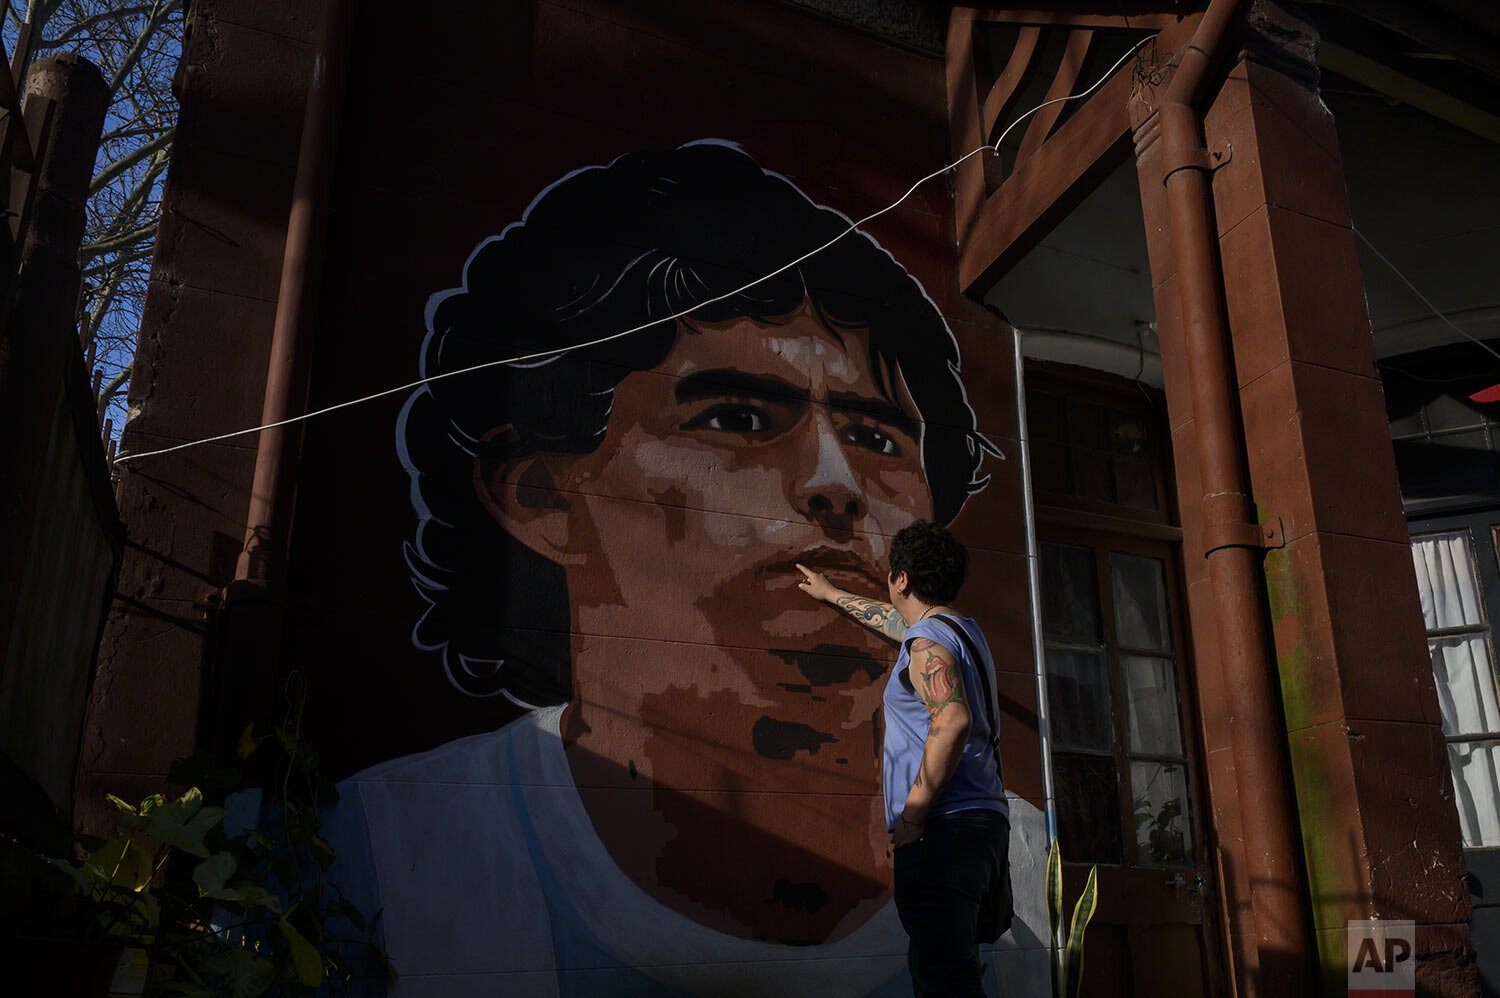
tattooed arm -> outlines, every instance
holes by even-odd
[[[832,585],[824,576],[798,563],[797,567],[805,577],[798,585],[803,591],[844,611],[858,622],[896,641],[900,641],[905,635],[907,628],[906,622],[892,604],[851,594]]]
[[[929,711],[930,726],[919,771],[909,792],[894,834],[894,844],[901,845],[920,838],[932,807],[953,776],[970,733],[972,718],[964,693],[961,672],[951,652],[937,643],[918,637],[911,642],[908,670],[909,681]]]

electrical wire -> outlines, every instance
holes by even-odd
[[[636,334],[661,324],[680,320],[703,308],[736,296],[797,266],[834,245],[851,233],[898,207],[925,183],[951,171],[974,156],[987,151],[998,154],[1001,144],[1014,127],[1031,115],[1052,104],[1087,97],[1105,83],[1153,35],[1134,44],[1089,88],[1078,93],[1048,100],[1021,114],[1005,129],[994,143],[981,146],[917,181],[897,200],[859,220],[826,242],[778,268],[736,289],[695,304],[676,313],[615,333],[585,342],[505,359],[490,361],[420,379],[400,386],[274,422],[195,440],[156,450],[117,455],[115,465],[171,453],[206,444],[223,441],[289,425],[386,397],[410,391],[433,382],[490,368],[561,356],[574,351],[590,348]]]
[[[1397,276],[1427,307],[1435,317],[1497,359],[1500,359],[1500,353],[1480,339],[1452,321],[1415,286],[1396,265],[1389,260],[1358,228],[1351,226],[1353,232],[1379,260]]]

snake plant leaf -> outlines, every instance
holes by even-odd
[[[1048,909],[1050,936],[1053,946],[1057,945],[1059,925],[1062,919],[1062,899],[1063,887],[1059,841],[1053,837],[1050,847],[1046,873],[1046,890]]]
[[[1097,866],[1091,868],[1085,887],[1075,907],[1067,941],[1063,979],[1064,998],[1078,998],[1081,986],[1084,940],[1087,926],[1095,911],[1097,903]]]

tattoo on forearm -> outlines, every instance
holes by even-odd
[[[907,628],[905,621],[892,605],[875,600],[849,595],[837,598],[835,605],[846,612],[858,622],[898,640],[905,635]]]
[[[919,693],[932,718],[932,729],[934,733],[938,728],[938,715],[951,703],[964,703],[965,699],[961,680],[956,663],[945,659],[936,652],[937,645],[927,639],[919,638],[912,643],[911,656],[914,662],[920,657],[921,661],[916,666],[921,682],[918,687]]]

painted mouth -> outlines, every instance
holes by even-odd
[[[755,574],[766,578],[768,590],[786,589],[800,584],[804,578],[797,567],[799,563],[823,575],[835,585],[859,595],[883,597],[887,590],[887,580],[871,568],[870,562],[851,551],[822,547],[805,552],[798,556],[761,566]]]
[[[870,681],[876,680],[886,672],[888,665],[860,648],[841,644],[821,643],[810,649],[769,649],[771,653],[795,668],[808,682],[808,693],[816,689],[847,685],[862,671]]]

